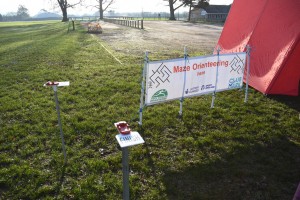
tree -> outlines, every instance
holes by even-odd
[[[96,8],[99,9],[99,15],[100,19],[103,19],[103,14],[110,6],[116,2],[116,0],[96,0],[98,4],[94,6],[91,6]]]
[[[191,11],[192,7],[199,8],[204,8],[208,6],[209,5],[209,1],[211,0],[197,0],[197,3],[196,0],[182,0],[182,1],[184,5],[185,6],[189,6],[189,14],[188,21],[190,21],[191,15]]]
[[[75,3],[71,4],[68,3],[68,0],[57,0],[58,3],[63,15],[63,17],[62,21],[64,22],[68,21],[67,9],[69,8],[73,8],[77,5],[81,4],[83,1],[84,0],[79,0]]]
[[[211,0],[199,0],[197,5],[194,7],[200,8],[204,8],[208,6],[209,6],[209,1]]]
[[[24,20],[29,18],[30,17],[28,13],[28,9],[24,6],[23,5],[19,5],[17,13],[17,19],[20,20]]]
[[[191,17],[191,10],[193,6],[194,8],[195,2],[197,0],[182,0],[184,4],[184,6],[189,6],[189,10],[188,21],[190,21]]]
[[[183,2],[179,0],[180,1],[176,0],[165,0],[163,1],[168,1],[169,5],[170,12],[170,16],[169,20],[176,20],[175,15],[175,11],[179,8],[185,5],[184,4]],[[180,2],[180,3],[176,8],[175,5],[177,3]]]
[[[3,20],[3,18],[1,14],[0,15],[0,22],[4,21]]]
[[[18,20],[17,17],[17,13],[13,12],[9,12],[5,15],[3,15],[3,21],[14,21]]]

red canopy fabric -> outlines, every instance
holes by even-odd
[[[250,45],[252,49],[250,63],[250,68],[249,85],[265,94],[280,94],[297,96],[299,92],[300,76],[300,0],[289,0],[285,1],[279,0],[234,0],[232,6],[217,45],[222,49],[221,53],[240,52],[245,50],[246,45]]]

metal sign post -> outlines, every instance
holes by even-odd
[[[129,200],[129,149],[128,147],[144,143],[143,139],[138,132],[134,132],[130,129],[128,124],[124,121],[121,121],[114,124],[115,126],[118,130],[119,134],[115,136],[119,144],[122,149],[122,162],[123,182],[123,200]]]
[[[57,114],[58,118],[58,122],[60,131],[60,135],[62,143],[62,147],[64,156],[64,164],[66,164],[66,158],[67,160],[66,153],[64,138],[64,134],[63,133],[61,119],[60,114],[60,110],[58,98],[57,93],[57,87],[62,86],[69,86],[69,82],[54,82],[48,81],[48,82],[43,85],[46,86],[51,86],[53,88],[54,92],[55,99],[56,105]]]
[[[147,67],[149,60],[148,55],[148,51],[146,51],[145,54],[144,65],[142,73],[141,90],[140,104],[139,115],[139,123],[140,127],[142,124],[142,120],[144,100],[144,96],[145,92],[144,88],[145,80],[145,75]]]
[[[126,148],[122,148],[122,164],[123,180],[123,199],[125,200],[129,200],[129,151],[128,147],[124,147]]]
[[[211,108],[214,108],[214,104],[216,96],[217,87],[218,81],[219,65],[217,65],[216,78],[215,85],[215,89],[213,93],[211,105]],[[221,49],[222,48],[218,47],[217,52],[218,60],[218,64],[220,60],[220,53]]]
[[[180,99],[180,107],[179,116],[182,116],[183,110],[183,106],[184,96],[186,81],[186,70],[184,73],[184,79],[183,88],[182,95]],[[188,56],[187,52],[187,48],[185,45],[184,49],[184,53],[185,67],[187,66],[187,62]]]
[[[247,103],[248,99],[248,94],[249,82],[250,66],[250,59],[251,49],[250,45],[247,45],[247,52],[246,50],[247,54],[247,72],[246,81],[246,85],[245,94],[244,103]]]

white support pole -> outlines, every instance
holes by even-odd
[[[245,96],[244,103],[247,103],[248,99],[248,93],[249,81],[250,65],[250,59],[251,49],[250,45],[247,45],[247,68],[246,83]]]
[[[58,122],[60,131],[60,135],[62,143],[62,147],[64,156],[64,164],[66,164],[66,158],[67,160],[66,153],[64,138],[64,134],[63,133],[61,119],[60,114],[60,110],[58,98],[57,93],[57,87],[55,84],[53,87],[55,99],[56,104],[56,108],[58,117]]]
[[[211,108],[214,108],[214,102],[216,97],[216,93],[218,81],[218,72],[219,66],[217,65],[216,77],[215,88],[214,92],[212,97]],[[220,61],[220,53],[221,49],[219,46],[217,50],[218,60],[218,64]]]
[[[183,103],[184,99],[182,96],[180,100],[180,105],[179,116],[182,116],[183,110]]]
[[[180,107],[179,116],[182,116],[183,110],[183,106],[184,96],[186,81],[186,70],[184,73],[184,82],[183,87],[182,96],[180,100]],[[188,56],[187,51],[186,45],[184,48],[184,52],[185,66],[186,68]]]
[[[148,51],[146,51],[145,54],[144,65],[142,74],[141,89],[140,105],[139,114],[139,123],[140,127],[142,124],[142,120],[143,104],[145,92],[144,86],[145,82],[145,78],[147,66],[149,61],[148,55]]]
[[[182,95],[180,101],[180,105],[179,116],[182,116],[182,112],[184,112],[182,110],[184,98],[185,85],[186,79],[186,71],[184,71],[184,77],[183,82],[184,80],[183,84]],[[187,57],[188,57],[187,53],[187,49],[185,45],[184,50],[184,65],[186,68],[187,61]]]

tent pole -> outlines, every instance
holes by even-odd
[[[144,87],[145,77],[146,69],[148,62],[149,58],[148,60],[148,51],[146,51],[145,54],[144,65],[142,74],[141,89],[140,105],[139,114],[139,124],[141,127],[142,123],[142,117],[143,107],[144,93],[145,95]]]
[[[211,108],[214,108],[214,102],[216,97],[216,93],[218,81],[218,72],[219,66],[217,65],[216,80],[215,85],[215,89],[213,93],[211,105]],[[220,53],[221,49],[219,46],[217,49],[218,60],[218,64],[220,60]]]
[[[247,103],[248,99],[248,89],[249,81],[250,65],[250,55],[251,49],[250,45],[248,45],[246,46],[247,50],[247,68],[246,83],[245,96],[244,103]]]
[[[184,83],[183,87],[182,96],[180,100],[180,107],[179,116],[182,116],[183,110],[184,93],[185,92],[186,76],[186,70],[184,73]],[[185,45],[184,50],[184,54],[185,64],[185,68],[187,64],[187,56],[188,58],[187,49]]]

